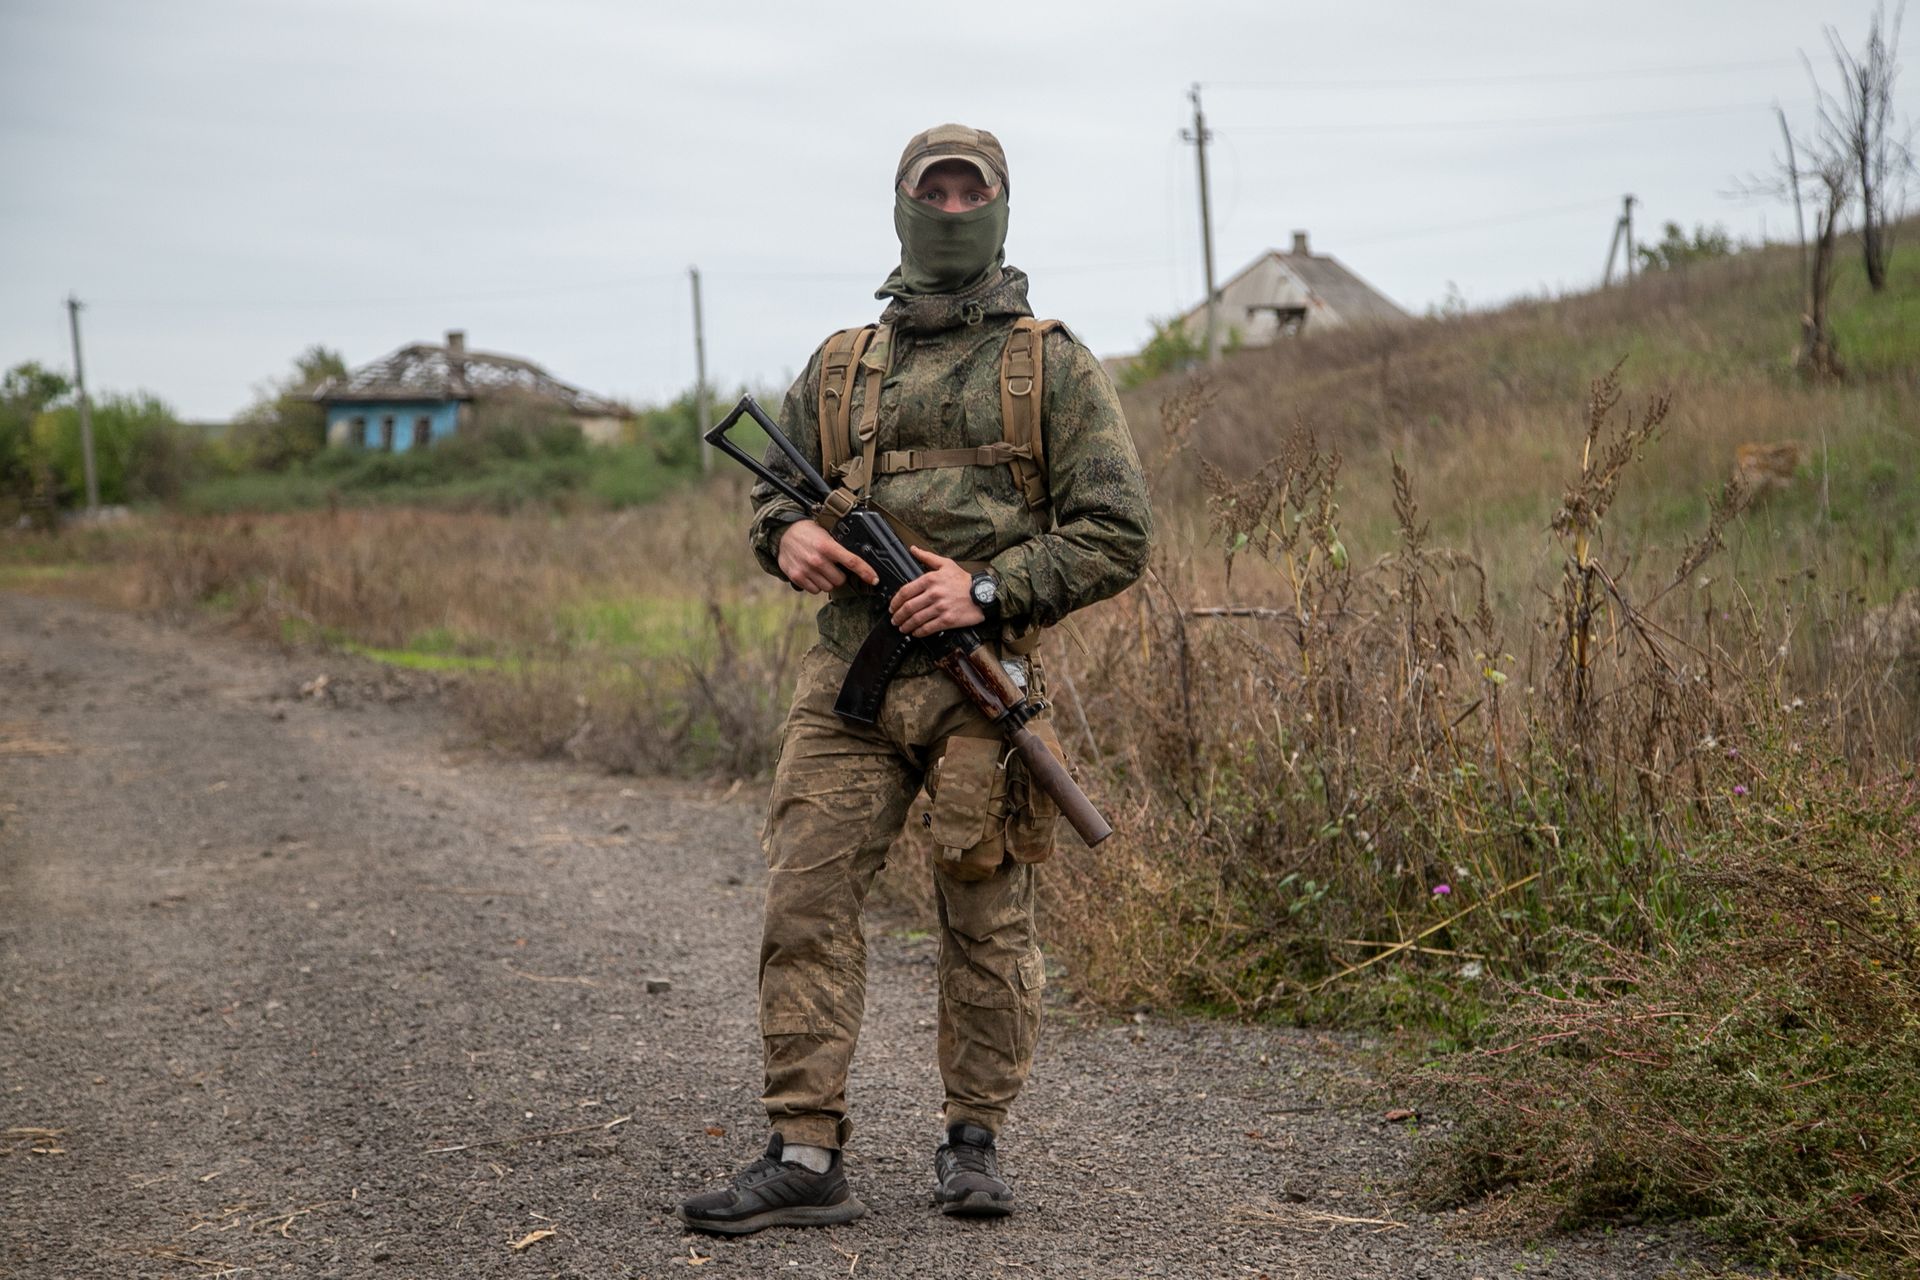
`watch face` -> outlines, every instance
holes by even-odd
[[[997,583],[990,577],[983,575],[975,578],[971,586],[971,595],[976,603],[983,606],[990,605],[998,598]]]

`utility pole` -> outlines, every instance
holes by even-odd
[[[1635,273],[1635,249],[1633,235],[1633,209],[1637,201],[1635,196],[1628,194],[1623,197],[1622,224],[1624,228],[1626,257],[1625,266],[1625,276],[1628,283],[1633,280]]]
[[[1210,199],[1207,164],[1207,145],[1212,136],[1206,127],[1200,97],[1200,84],[1194,83],[1189,94],[1193,107],[1193,129],[1181,131],[1183,140],[1196,144],[1201,225],[1206,289],[1206,357],[1210,365],[1218,361],[1217,299],[1210,211]]]
[[[689,267],[692,294],[696,364],[696,409],[703,473],[711,474],[713,467],[713,448],[705,442],[705,436],[710,426],[710,409],[707,383],[700,273],[697,267]]]
[[[71,291],[67,303],[73,352],[74,372],[78,403],[86,497],[89,514],[97,516],[100,506],[89,398],[85,389],[79,324],[80,300]]]
[[[1603,276],[1603,288],[1610,285],[1616,260],[1623,243],[1625,247],[1625,279],[1630,282],[1634,273],[1634,250],[1632,228],[1632,208],[1638,202],[1635,196],[1628,194],[1623,197],[1623,212],[1616,221]]]

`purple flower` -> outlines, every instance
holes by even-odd
[[[1451,891],[1450,885],[1445,883],[1435,884],[1431,891],[1434,896],[1439,897],[1450,895]]]
[[[1732,790],[1733,795],[1737,797],[1742,797],[1748,795],[1748,788],[1743,784],[1736,784]]]

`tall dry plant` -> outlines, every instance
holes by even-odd
[[[1100,995],[1312,1010],[1341,985],[1386,973],[1525,972],[1577,962],[1564,951],[1569,926],[1628,941],[1650,939],[1697,913],[1675,870],[1691,831],[1713,829],[1709,801],[1779,668],[1759,658],[1765,615],[1697,623],[1696,576],[1719,550],[1743,500],[1736,485],[1711,500],[1706,524],[1663,566],[1609,559],[1603,534],[1624,483],[1662,433],[1672,407],[1665,395],[1624,414],[1618,366],[1594,381],[1552,532],[1564,551],[1560,585],[1517,656],[1475,558],[1433,545],[1410,468],[1394,465],[1395,547],[1370,563],[1355,563],[1340,526],[1339,456],[1297,425],[1265,463],[1239,473],[1202,459],[1197,468],[1221,573],[1165,552],[1132,603],[1099,612],[1087,655],[1065,654],[1068,716],[1106,771],[1127,844],[1074,865],[1096,888],[1072,905],[1069,932],[1089,943],[1083,957]],[[1149,886],[1155,911],[1135,905],[1130,881]],[[1228,598],[1204,599],[1202,583]]]

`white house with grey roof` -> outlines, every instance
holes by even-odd
[[[1236,339],[1243,348],[1265,346],[1282,337],[1342,327],[1399,324],[1411,319],[1408,314],[1334,257],[1310,252],[1307,231],[1294,231],[1291,251],[1269,250],[1219,286],[1218,321],[1221,345]],[[1205,301],[1176,319],[1197,342],[1204,342],[1207,311]]]

